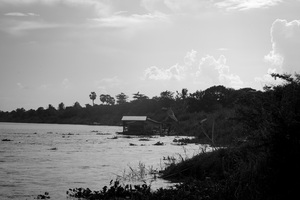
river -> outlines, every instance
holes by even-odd
[[[51,199],[67,199],[66,191],[70,188],[82,187],[86,188],[88,187],[92,190],[100,190],[112,180],[116,180],[117,177],[125,178],[133,174],[131,169],[137,170],[141,169],[139,163],[145,165],[144,169],[149,172],[153,169],[158,171],[164,168],[167,161],[163,158],[171,157],[180,158],[187,158],[201,152],[204,147],[201,145],[190,144],[182,146],[176,145],[173,141],[176,136],[167,136],[165,137],[155,136],[148,138],[144,138],[136,136],[126,136],[116,133],[122,131],[122,127],[116,126],[61,125],[54,124],[0,123],[0,200],[13,199],[34,199],[40,194],[49,193]],[[154,180],[152,176],[147,176],[143,178],[147,183],[151,183],[152,188],[166,187],[171,184],[164,180],[158,178]],[[158,142],[165,144],[160,146],[153,145]],[[134,181],[126,179],[124,182]]]

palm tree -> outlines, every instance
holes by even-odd
[[[95,100],[97,96],[95,92],[91,92],[91,94],[89,96],[92,101],[94,107],[94,100]]]

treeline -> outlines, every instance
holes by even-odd
[[[73,106],[65,106],[64,103],[60,103],[57,108],[50,104],[49,104],[47,108],[41,107],[35,110],[34,109],[26,110],[23,108],[19,108],[10,112],[6,112],[0,111],[0,121],[5,122],[16,122],[39,123],[57,123],[80,124],[93,124],[93,123],[109,125],[119,125],[123,115],[145,115],[159,121],[166,119],[166,113],[161,109],[164,107],[171,107],[179,120],[184,120],[189,117],[187,115],[190,113],[198,113],[200,112],[211,113],[224,108],[233,108],[240,98],[244,98],[251,93],[261,93],[250,88],[247,88],[236,90],[222,86],[214,86],[202,91],[200,90],[189,94],[187,89],[183,89],[179,92],[164,91],[159,94],[161,95],[151,98],[138,92],[138,93],[133,94],[133,100],[128,102],[128,96],[123,93],[116,96],[116,100],[111,96],[107,94],[102,94],[98,96],[94,91],[89,96],[92,101],[93,105],[87,104],[83,107],[76,101]],[[98,97],[101,103],[100,105],[94,104]]]

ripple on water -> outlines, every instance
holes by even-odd
[[[64,199],[65,193],[69,188],[82,187],[88,187],[92,190],[96,190],[104,186],[109,184],[110,180],[116,179],[118,174],[122,175],[124,170],[129,171],[129,166],[134,169],[138,167],[139,162],[144,163],[146,167],[153,166],[154,169],[160,169],[161,161],[163,157],[172,156],[177,153],[184,155],[187,153],[181,147],[170,144],[175,137],[166,137],[162,138],[158,136],[150,139],[138,137],[117,135],[117,139],[107,139],[116,136],[116,132],[122,131],[122,127],[90,126],[73,125],[13,124],[7,127],[1,124],[1,127],[11,131],[4,131],[0,129],[0,140],[1,146],[0,157],[0,199],[32,199],[33,195],[43,194],[45,191],[50,192],[51,199]],[[4,138],[12,139],[16,142],[22,141],[22,145],[17,145],[12,142],[1,142]],[[156,183],[160,186],[164,186],[165,182],[158,179],[151,184],[154,188]],[[191,149],[191,155],[194,154],[193,145],[184,146],[187,150]],[[166,145],[160,146],[152,146],[159,141],[163,142]],[[129,143],[137,144],[137,146],[130,146]],[[19,132],[14,136],[9,134]],[[194,148],[199,150],[199,146]],[[62,138],[64,136],[69,138]]]

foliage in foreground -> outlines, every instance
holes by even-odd
[[[298,194],[298,183],[300,176],[300,136],[299,132],[300,126],[300,75],[296,75],[294,79],[289,75],[285,75],[273,74],[272,77],[284,79],[285,83],[277,86],[266,87],[264,93],[254,93],[246,98],[241,100],[242,102],[237,110],[237,121],[242,122],[243,129],[247,134],[243,141],[229,147],[208,153],[199,155],[176,165],[172,165],[165,170],[164,177],[169,179],[184,180],[188,178],[195,178],[202,181],[209,177],[219,188],[217,191],[225,199],[291,199]]]
[[[218,199],[222,199],[222,197],[218,195],[220,191],[216,191],[220,188],[209,180],[203,181],[192,180],[191,182],[182,184],[178,184],[171,188],[166,189],[162,188],[158,189],[155,191],[150,191],[150,186],[143,184],[142,186],[138,185],[121,185],[119,181],[111,181],[109,189],[106,185],[101,191],[92,191],[88,188],[80,188],[70,189],[66,192],[70,197],[81,198],[91,200],[98,200],[119,199],[142,200],[154,200],[158,199],[165,200],[180,200],[184,199],[197,200],[201,199],[203,200]]]

